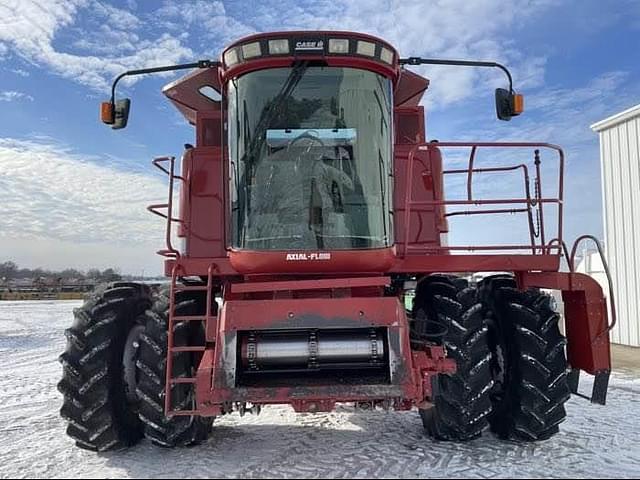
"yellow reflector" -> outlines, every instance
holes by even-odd
[[[357,44],[357,54],[373,57],[375,54],[375,44],[370,42],[362,41],[358,41]]]
[[[224,55],[224,61],[226,66],[229,67],[238,63],[239,61],[238,54],[235,48],[227,51]]]
[[[349,54],[349,39],[329,39],[329,53],[340,54]]]
[[[253,58],[261,55],[261,48],[259,42],[254,42],[252,43],[246,44],[242,46],[242,54],[245,59]]]
[[[110,125],[114,123],[114,115],[113,104],[110,102],[101,102],[101,121],[106,124]]]
[[[513,115],[517,115],[521,114],[524,110],[524,96],[521,94],[513,94]]]
[[[274,55],[281,54],[289,54],[289,41],[286,39],[280,39],[278,40],[269,40],[268,44],[269,48],[269,53]]]

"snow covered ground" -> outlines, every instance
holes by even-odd
[[[214,434],[207,444],[187,449],[168,450],[158,448],[145,441],[128,451],[96,454],[78,449],[64,433],[65,424],[57,415],[62,400],[56,388],[61,369],[56,358],[64,347],[63,330],[70,324],[71,310],[80,302],[0,302],[0,477],[60,477],[155,477],[159,478],[238,477],[452,477],[574,477],[615,478],[640,476],[640,379],[614,374],[607,407],[594,406],[577,397],[568,403],[569,418],[562,426],[561,433],[549,441],[531,446],[503,442],[488,434],[481,439],[465,444],[434,443],[423,432],[417,413],[355,413],[345,406],[334,413],[297,415],[287,407],[265,408],[260,416],[227,416],[216,421]]]

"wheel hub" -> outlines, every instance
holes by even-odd
[[[124,386],[127,401],[131,404],[136,404],[139,400],[136,392],[138,377],[137,379],[136,363],[138,356],[141,335],[145,327],[141,325],[137,325],[132,328],[127,337],[125,343],[122,361]]]

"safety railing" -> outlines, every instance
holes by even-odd
[[[563,208],[564,154],[560,147],[546,143],[512,142],[489,143],[481,142],[432,142],[426,144],[416,145],[409,153],[406,169],[407,186],[405,192],[404,224],[405,228],[403,242],[406,255],[413,253],[449,253],[457,251],[477,252],[482,251],[525,251],[535,255],[548,254],[559,254],[562,244]],[[445,212],[445,217],[483,215],[527,214],[529,244],[501,245],[449,245],[438,247],[426,246],[421,243],[410,239],[411,230],[409,226],[412,212],[417,211],[417,207],[443,207],[474,206],[474,210],[460,210]],[[443,169],[443,176],[466,175],[466,199],[449,200],[445,198],[430,200],[414,200],[413,195],[413,184],[411,180],[414,170],[416,156],[435,148],[442,150],[455,149],[470,149],[467,168]],[[522,170],[524,189],[524,197],[516,198],[475,198],[473,190],[474,174],[499,173],[511,172]],[[477,167],[477,154],[479,149],[498,149],[532,149],[535,174],[532,191],[529,165],[521,163],[515,165],[495,166],[481,168]],[[543,196],[542,179],[542,151],[549,150],[557,153],[558,169],[558,181],[557,194],[553,196]],[[557,204],[557,238],[547,244],[544,215],[544,205]],[[495,208],[477,208],[485,205]],[[448,161],[443,154],[443,162]]]
[[[610,307],[611,319],[607,327],[597,338],[598,340],[611,332],[617,323],[617,314],[613,281],[607,259],[602,245],[598,238],[592,235],[586,234],[580,236],[575,240],[570,254],[566,242],[558,238],[551,240],[550,244],[556,243],[561,246],[563,254],[565,258],[569,272],[576,273],[576,261],[578,246],[585,241],[592,241],[595,245],[604,269],[605,275],[607,279],[608,293],[608,298]]]
[[[180,251],[173,246],[172,241],[172,229],[173,223],[183,223],[182,219],[173,217],[173,206],[174,180],[186,181],[183,177],[175,174],[175,157],[171,156],[169,157],[160,157],[156,158],[152,161],[153,165],[167,175],[169,179],[169,189],[168,200],[166,203],[149,205],[147,208],[148,211],[162,218],[166,219],[165,234],[165,242],[166,248],[158,251],[157,254],[170,258],[180,258]],[[164,166],[168,164],[168,169]]]

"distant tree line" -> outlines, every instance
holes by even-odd
[[[15,262],[11,261],[0,262],[0,281],[8,282],[13,280],[32,279],[37,279],[55,281],[62,283],[84,281],[88,283],[117,281],[123,279],[123,275],[116,268],[109,268],[102,270],[96,268],[85,271],[69,268],[60,271],[56,271],[40,268],[31,269],[19,267]]]

